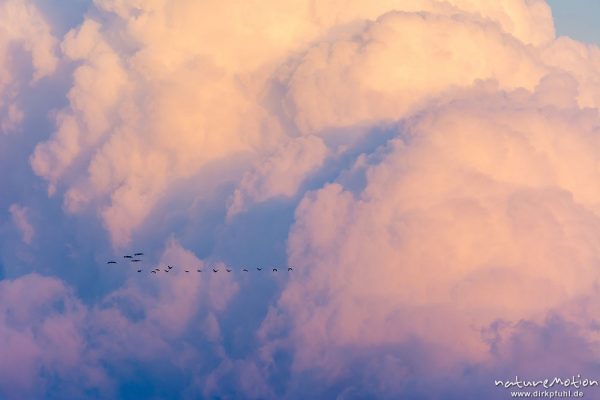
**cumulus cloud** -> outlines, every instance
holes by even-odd
[[[60,381],[65,394],[80,396],[85,386],[97,380],[103,380],[101,370],[94,371],[88,363],[89,359],[84,353],[85,341],[82,328],[85,316],[85,308],[64,283],[57,279],[31,274],[13,281],[3,281],[0,285],[0,297],[2,301],[2,317],[0,321],[0,340],[3,344],[0,365],[1,374],[0,393],[9,398],[38,397],[50,392],[57,379]],[[81,386],[69,384],[68,380],[75,377],[81,380]]]
[[[147,379],[173,368],[185,371],[190,380],[192,371],[206,378],[222,362],[229,362],[226,354],[218,351],[212,355],[217,361],[206,360],[207,353],[200,351],[211,343],[221,346],[223,338],[217,317],[223,313],[238,289],[238,284],[226,275],[188,275],[180,267],[168,273],[172,276],[158,278],[147,273],[142,280],[132,278],[118,290],[113,291],[93,306],[82,303],[70,287],[59,279],[30,274],[14,280],[6,280],[0,283],[0,297],[3,309],[0,321],[0,341],[5,344],[2,348],[0,392],[8,398],[39,397],[45,395],[52,397],[62,397],[70,393],[74,397],[85,397],[94,392],[103,397],[115,397],[119,391],[120,376],[126,375],[134,379],[126,364],[131,361],[153,365],[143,378]],[[178,265],[203,265],[201,261],[175,241],[171,239],[162,252],[162,261]],[[205,320],[213,327],[207,329]]]
[[[14,257],[14,240],[1,248],[0,269],[0,394],[8,398],[48,397],[97,398],[227,397],[256,398],[505,398],[492,379],[526,375],[597,374],[597,292],[600,238],[598,47],[555,36],[549,7],[542,1],[399,0],[258,2],[95,0],[74,26],[56,28],[32,2],[0,1],[0,90],[0,129],[21,134],[0,136],[33,171],[2,195],[8,224],[0,226],[3,239],[19,230],[29,256]],[[141,274],[126,264],[107,265],[105,260],[136,248],[145,250]],[[24,87],[36,97],[44,85],[60,97],[44,107],[22,108]],[[293,272],[257,272],[269,259],[295,266]],[[205,273],[215,266],[222,269],[230,260],[245,260],[230,273]],[[154,275],[149,269],[170,264],[178,268]],[[42,108],[48,116],[33,115]]]
[[[50,28],[36,7],[29,1],[8,0],[0,2],[0,133],[9,133],[18,131],[19,125],[23,118],[23,112],[18,100],[18,96],[23,84],[29,81],[33,83],[50,74],[55,70],[57,63],[55,52],[56,41],[51,33]],[[32,76],[23,77],[22,70],[28,68],[16,49],[26,54],[32,66]]]
[[[550,15],[547,6],[536,2],[527,7],[516,1],[505,9],[490,5],[479,6],[460,1],[452,6],[435,2],[393,1],[372,5],[359,1],[318,5],[302,1],[290,4],[228,4],[181,2],[131,2],[97,1],[96,7],[114,17],[104,23],[90,16],[64,37],[62,48],[67,57],[82,64],[74,72],[74,83],[69,92],[69,105],[56,118],[57,130],[50,140],[38,145],[32,159],[33,170],[48,182],[51,194],[61,182],[65,187],[64,206],[67,211],[76,213],[89,206],[101,206],[102,219],[116,246],[123,246],[130,242],[132,232],[147,219],[153,208],[175,182],[194,176],[218,160],[236,161],[272,150],[284,133],[285,121],[265,108],[264,92],[272,73],[295,51],[308,51],[307,60],[318,59],[328,44],[310,46],[324,37],[347,37],[391,9],[439,12],[425,17],[433,20],[427,25],[422,16],[412,13],[398,17],[388,16],[364,33],[366,41],[398,42],[412,27],[421,32],[423,55],[406,53],[405,39],[388,51],[376,45],[353,65],[351,44],[336,43],[332,61],[356,70],[344,72],[329,67],[320,74],[314,73],[312,63],[298,67],[288,86],[291,92],[283,107],[299,109],[292,117],[301,131],[328,126],[324,118],[351,124],[366,119],[389,117],[393,102],[416,95],[415,101],[450,84],[469,84],[473,79],[504,75],[509,85],[531,84],[541,73],[517,39],[501,30],[512,18],[528,22],[506,30],[527,43],[537,43],[549,39],[552,32],[552,21],[535,15]],[[471,48],[473,52],[489,48],[489,55],[500,56],[508,62],[495,65],[468,64],[476,72],[461,79],[465,65],[454,63],[449,73],[437,68],[441,76],[421,89],[414,87],[429,81],[432,74],[417,73],[421,62],[438,62],[427,57],[440,32],[446,32],[453,24],[457,37],[482,40]],[[327,93],[347,74],[365,76],[364,93],[351,86],[346,93]],[[387,83],[377,76],[395,76],[380,68],[402,65],[392,59],[419,57]],[[391,85],[394,94],[383,100],[366,98]],[[442,40],[442,48],[433,47],[434,57],[442,57],[455,42]],[[340,100],[340,106],[312,103],[312,96]],[[301,77],[309,74],[308,80],[318,79],[326,85],[319,89]],[[345,98],[362,99],[358,105],[341,105]],[[355,114],[348,120],[330,107],[341,107],[344,113]],[[388,21],[397,28],[396,35],[386,35]],[[457,58],[463,57],[466,65],[473,53],[456,52]],[[198,24],[193,15],[211,15],[210,19]],[[466,22],[454,21],[462,6]],[[487,33],[472,35],[483,24]],[[369,117],[369,107],[380,111]],[[535,30],[531,28],[533,21],[540,22]],[[87,170],[85,175],[72,172]]]
[[[2,80],[5,84],[9,80],[9,76],[8,78],[10,63],[6,61],[8,51],[10,46],[14,44],[21,46],[31,55],[31,59],[34,69],[33,79],[36,80],[53,72],[56,66],[57,60],[54,51],[55,40],[50,32],[50,28],[36,7],[32,2],[8,0],[1,3],[2,17],[0,26],[4,33],[1,46],[4,60],[2,64],[3,69],[2,76]]]
[[[289,75],[282,78],[288,87],[285,103],[302,133],[318,132],[331,127],[346,126],[396,119],[415,111],[425,103],[445,91],[472,85],[477,80],[493,79],[506,89],[522,87],[532,89],[547,69],[527,46],[488,20],[466,13],[449,15],[425,12],[421,13],[391,11],[368,24],[363,31],[346,39],[323,43],[310,49],[298,62]]]
[[[295,333],[303,350],[298,366],[326,362],[322,355],[331,346],[357,346],[404,342],[415,336],[441,349],[440,358],[451,356],[454,362],[481,362],[489,357],[489,349],[480,332],[495,321],[541,321],[548,311],[560,308],[574,297],[593,297],[598,276],[598,188],[595,167],[599,163],[593,150],[598,145],[597,116],[585,111],[538,106],[538,93],[475,90],[461,99],[453,96],[449,102],[430,109],[409,121],[401,138],[390,140],[388,155],[379,163],[367,168],[365,189],[355,195],[336,183],[305,196],[296,212],[296,221],[288,249],[292,263],[303,266],[304,274],[285,290],[281,302],[295,318]],[[449,326],[452,333],[438,334]]]

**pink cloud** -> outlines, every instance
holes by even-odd
[[[584,110],[537,107],[541,93],[513,92],[498,93],[475,89],[418,115],[407,123],[402,138],[390,140],[385,158],[366,169],[366,186],[356,195],[333,183],[307,195],[299,205],[288,248],[290,263],[300,268],[280,298],[281,313],[290,316],[292,344],[297,372],[317,367],[327,376],[338,377],[346,371],[345,364],[360,349],[392,345],[402,346],[416,338],[428,348],[428,366],[442,374],[464,363],[484,364],[496,362],[480,332],[495,321],[542,323],[550,312],[581,326],[599,315],[572,318],[571,310],[562,308],[575,297],[594,296],[598,274],[598,233],[596,168],[597,157],[592,149],[597,147],[596,119]],[[569,356],[572,366],[585,365],[584,349]],[[576,340],[585,343],[593,337],[593,329],[584,327]],[[556,86],[539,86],[545,95]]]
[[[0,294],[0,393],[9,398],[52,397],[159,397],[172,392],[182,397],[305,398],[441,398],[449,393],[492,398],[506,395],[489,385],[490,378],[515,372],[538,373],[596,372],[599,225],[598,48],[555,36],[550,10],[544,1],[475,2],[466,0],[432,1],[256,2],[97,0],[78,24],[59,41],[36,7],[27,2],[0,3],[0,128],[23,134],[0,136],[1,141],[30,154],[29,165],[52,197],[39,196],[38,186],[18,176],[4,207],[31,255],[15,258],[12,242],[2,248]],[[257,264],[265,259],[295,266],[294,271],[240,273],[188,273],[248,257]],[[150,249],[142,272],[105,266],[105,254],[120,254],[144,242]],[[15,44],[32,60],[26,74],[10,66]],[[20,96],[26,81],[34,97],[49,86],[56,99],[35,98],[30,109]],[[34,136],[27,129],[43,124],[38,108],[49,113],[50,124]],[[177,269],[154,277],[147,268],[175,264]],[[62,275],[55,278],[28,272],[43,269]]]
[[[12,218],[14,224],[21,234],[22,240],[27,244],[31,244],[35,233],[35,229],[29,221],[27,214],[27,209],[17,204],[12,204],[9,208]]]

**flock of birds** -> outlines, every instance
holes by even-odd
[[[141,252],[137,252],[131,255],[124,255],[123,258],[127,259],[133,263],[137,263],[142,261],[141,257],[145,254]],[[162,271],[169,273],[175,266],[167,265],[163,270],[159,267],[150,270],[150,273],[156,274]],[[117,264],[117,261],[111,260],[106,262],[108,264]],[[212,272],[216,273],[221,270],[217,268],[212,268]],[[233,270],[229,268],[225,268],[225,272],[231,273]],[[292,271],[294,267],[288,266],[286,271]],[[278,272],[280,268],[272,268],[272,272]],[[249,272],[249,268],[243,268],[241,272]],[[256,271],[261,271],[265,268],[256,267]],[[142,268],[136,270],[139,273],[143,272]],[[200,272],[204,271],[199,268],[195,271]],[[188,273],[192,270],[186,269],[183,270]]]

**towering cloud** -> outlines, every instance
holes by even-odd
[[[484,332],[496,323],[515,324],[525,321],[542,324],[550,311],[583,327],[595,313],[574,317],[572,313],[578,302],[595,300],[598,275],[598,197],[596,148],[600,139],[595,129],[599,122],[596,114],[551,106],[540,107],[537,98],[548,89],[542,84],[535,93],[519,92],[498,93],[495,88],[477,88],[450,99],[408,120],[398,137],[386,143],[386,156],[364,169],[365,185],[357,194],[334,182],[306,195],[298,207],[289,246],[290,260],[304,272],[285,289],[280,303],[286,315],[292,315],[293,336],[298,347],[297,367],[301,369],[321,364],[323,371],[338,371],[344,364],[344,355],[355,356],[347,349],[383,345],[406,345],[416,338],[433,351],[427,355],[433,362],[455,368],[457,363],[485,363],[495,360]],[[337,354],[329,358],[322,354]]]
[[[598,47],[555,36],[550,10],[544,1],[435,1],[431,0],[246,2],[95,0],[72,26],[51,26],[65,20],[35,2],[0,0],[0,166],[15,166],[16,176],[1,178],[0,249],[0,396],[8,398],[194,398],[203,397],[274,398],[506,398],[507,392],[493,386],[493,379],[582,375],[597,379],[597,312],[600,253],[599,96],[600,53]],[[122,259],[122,252],[140,248],[146,252],[139,272]],[[269,262],[285,268],[271,273]]]

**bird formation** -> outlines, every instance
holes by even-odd
[[[144,255],[144,253],[142,252],[137,252],[131,255],[124,255],[123,258],[127,259],[131,262],[134,263],[138,263],[142,261],[140,257]],[[109,260],[108,262],[107,260],[107,264],[117,264],[117,261],[113,260]],[[140,273],[144,270],[138,268],[137,272]]]
[[[129,260],[129,262],[134,263],[142,262],[143,260],[140,258],[145,254],[142,252],[137,252],[131,255],[124,255],[123,258]],[[149,271],[149,273],[156,274],[162,271],[166,273],[170,272],[175,266],[168,265],[162,269],[159,266]],[[118,262],[114,260],[109,260],[106,264],[118,264]],[[216,273],[221,270],[217,268],[212,268],[212,272]],[[230,273],[234,270],[226,267],[225,272]],[[244,268],[240,271],[248,273],[250,271],[248,268]],[[287,271],[294,271],[292,266],[287,267]],[[277,268],[272,268],[272,272],[277,272],[280,270]],[[257,266],[256,270],[260,272],[264,269]],[[201,268],[195,270],[199,273],[204,271]],[[188,273],[192,270],[188,269],[184,269],[184,272]],[[136,270],[139,273],[143,272],[142,268]]]

